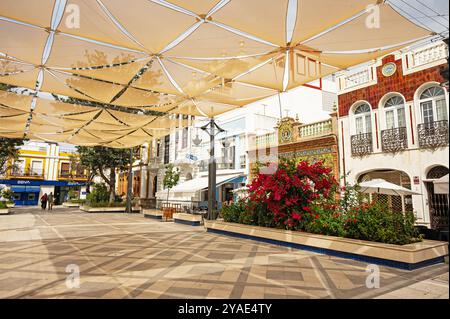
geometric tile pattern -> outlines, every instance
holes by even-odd
[[[0,216],[0,298],[277,298],[449,298],[448,264],[439,264],[412,271],[396,269],[380,266],[380,288],[370,289],[366,287],[367,263],[334,257],[245,239],[235,238],[205,232],[204,228],[147,219],[139,214],[101,214],[83,213],[78,210],[58,207],[49,213],[36,208],[26,209],[16,208],[13,215]],[[80,275],[78,288],[65,285],[70,272],[65,271],[68,265],[77,265]]]

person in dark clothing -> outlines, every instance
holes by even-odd
[[[43,193],[45,194],[40,198],[41,202],[41,207],[44,211],[46,209],[48,197],[47,193]]]

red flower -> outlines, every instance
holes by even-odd
[[[295,212],[292,213],[292,218],[295,220],[300,220],[301,219],[301,215]]]

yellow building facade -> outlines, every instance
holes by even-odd
[[[70,190],[74,196],[81,198],[85,198],[86,194],[86,184],[88,177],[87,170],[80,165],[75,147],[67,144],[61,145],[55,143],[33,142],[26,142],[19,150],[19,157],[13,164],[11,169],[7,170],[5,176],[0,176],[0,184],[4,184],[11,188],[14,193],[14,201],[17,206],[28,205],[38,205],[40,197],[46,193],[48,194],[53,193],[55,200],[55,204],[61,204],[68,198]]]

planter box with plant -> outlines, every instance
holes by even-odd
[[[10,213],[10,211],[7,205],[7,202],[5,201],[0,201],[0,215],[5,215]]]
[[[179,223],[188,225],[193,226],[200,226],[202,222],[202,215],[198,215],[183,213],[177,213],[173,214],[173,219],[175,223]]]
[[[116,201],[112,202],[109,201],[110,199],[109,193],[105,185],[100,183],[96,183],[98,184],[94,184],[93,189],[91,193],[87,195],[87,199],[80,207],[81,210],[87,212],[125,212],[126,203],[121,201],[120,197],[116,197]]]
[[[264,174],[260,172],[249,186],[249,196],[233,205],[222,207],[222,215],[225,223],[207,223],[208,231],[236,233],[245,236],[278,241],[289,244],[318,249],[327,253],[340,252],[354,258],[373,258],[372,262],[377,262],[377,258],[390,261],[401,268],[413,268],[428,263],[442,261],[444,255],[448,254],[448,247],[440,242],[423,241],[414,225],[415,219],[413,212],[394,212],[381,202],[368,202],[358,191],[357,186],[352,187],[348,186],[342,188],[340,196],[336,196],[338,188],[330,169],[325,167],[319,162],[311,165],[306,162],[283,161],[278,166],[270,165]],[[402,251],[408,251],[404,254],[395,254]],[[411,255],[411,250],[418,252]],[[237,224],[249,225],[243,227]],[[307,238],[316,238],[308,241]]]
[[[143,209],[143,213],[144,217],[149,218],[158,219],[162,219],[163,215],[163,212],[161,210],[151,209]]]
[[[7,208],[11,208],[15,207],[15,204],[13,198],[13,193],[11,189],[8,188],[4,188],[0,190],[0,200],[3,200],[6,204]]]

